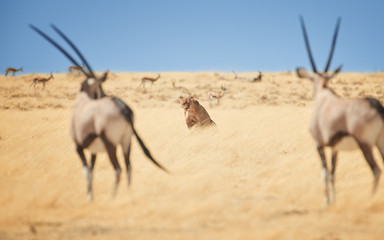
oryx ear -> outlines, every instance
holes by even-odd
[[[97,79],[102,82],[103,82],[107,79],[109,71],[106,71],[101,78]]]
[[[339,73],[341,70],[343,66],[344,65],[340,65],[334,72],[335,72],[335,74]]]
[[[329,80],[337,75],[341,70],[343,66],[341,64],[337,69],[333,71],[328,73],[327,75],[327,79]]]
[[[306,70],[303,68],[297,68],[296,71],[299,78],[306,78],[312,80],[315,78],[316,74],[317,73],[310,72]]]

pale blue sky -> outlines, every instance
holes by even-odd
[[[365,72],[384,71],[384,1],[378,0],[355,1],[351,0],[325,0],[321,1],[301,0],[288,1],[280,0],[257,1],[245,0],[195,0],[191,1],[181,0],[64,0],[1,0],[0,29],[0,73],[7,67],[23,67],[25,73],[66,71],[70,63],[61,53],[29,28],[28,24],[32,23],[69,49],[67,46],[49,26],[52,22],[58,27],[79,47],[95,70],[100,71],[108,70],[120,72],[124,71],[137,72],[148,71],[153,72],[176,71],[217,71],[228,72],[235,70],[242,72],[271,71],[292,71],[298,66],[310,68],[299,23],[299,15],[302,14],[305,20],[312,49],[318,68],[322,70],[326,62],[335,25],[338,16],[342,17],[339,36],[331,69],[342,63],[345,71]]]

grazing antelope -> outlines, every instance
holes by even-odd
[[[165,171],[168,171],[157,162],[154,159],[134,128],[133,113],[131,109],[119,98],[105,95],[101,84],[106,80],[108,71],[104,73],[101,77],[96,77],[91,68],[81,53],[75,46],[59,29],[52,25],[52,27],[74,50],[86,66],[88,71],[81,70],[86,77],[82,84],[72,111],[70,132],[83,165],[84,173],[88,183],[88,200],[92,200],[93,196],[92,189],[93,170],[95,163],[97,153],[106,151],[113,166],[115,171],[115,182],[113,192],[113,197],[116,193],[120,178],[121,169],[116,156],[116,149],[118,145],[122,146],[125,160],[127,177],[129,186],[131,179],[131,169],[130,158],[131,138],[132,134],[135,135],[142,149],[147,157],[156,165]],[[59,50],[75,65],[80,67],[80,64],[52,39],[40,30],[32,25],[30,25],[31,28],[52,44]],[[88,149],[91,153],[91,161],[89,167],[84,153],[84,149]]]
[[[373,173],[374,178],[373,187],[373,193],[377,188],[381,172],[375,161],[372,152],[372,147],[377,146],[382,157],[384,157],[384,108],[378,100],[373,98],[366,98],[344,99],[338,96],[332,89],[328,87],[328,82],[340,71],[342,66],[333,71],[328,72],[329,67],[332,59],[341,19],[339,18],[337,22],[330,53],[324,72],[318,72],[314,61],[311,52],[305,25],[301,16],[301,25],[307,50],[312,67],[313,72],[309,72],[302,68],[297,68],[297,73],[300,78],[307,78],[314,82],[314,110],[310,126],[310,132],[315,141],[322,165],[325,188],[325,203],[328,205],[334,202],[335,198],[335,188],[334,190],[336,162],[339,150],[350,150],[360,148],[365,158]],[[332,163],[330,171],[328,170],[324,148],[329,146],[332,151]],[[329,193],[329,184],[331,188]]]
[[[210,100],[210,103],[214,98],[217,99],[217,104],[219,104],[220,99],[226,94],[227,88],[225,86],[221,86],[221,92],[212,91],[208,92],[208,96]]]
[[[150,82],[151,84],[151,88],[155,82],[160,78],[160,74],[157,74],[159,75],[155,78],[151,77],[142,77],[140,86],[138,87],[143,86],[144,90],[145,88],[145,84],[146,82]]]
[[[186,122],[188,129],[190,129],[195,126],[202,127],[202,128],[216,125],[214,121],[212,121],[208,113],[202,105],[200,105],[198,101],[193,97],[187,97],[185,98],[181,96],[179,99],[182,107],[184,110],[184,114],[186,121]]]
[[[42,83],[43,85],[42,91],[43,89],[44,91],[45,85],[45,83],[51,79],[54,79],[52,72],[48,78],[40,77],[38,77],[34,78],[32,84],[31,83],[30,87],[33,85],[35,89],[37,83]]]
[[[248,80],[252,82],[257,82],[262,80],[262,78],[263,74],[259,71],[259,75],[255,78],[252,78]]]
[[[77,66],[70,66],[68,69],[69,72],[71,73],[76,71],[77,72],[81,72],[82,70],[83,68],[84,70],[84,65],[80,66],[81,67]]]
[[[18,69],[13,68],[9,67],[10,68],[6,68],[6,72],[5,76],[7,76],[9,72],[12,72],[13,74],[14,77],[15,75],[15,73],[19,71],[21,71],[22,73],[23,69],[22,67]]]

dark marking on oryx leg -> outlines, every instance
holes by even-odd
[[[86,159],[84,154],[84,150],[83,152],[84,148],[82,146],[78,145],[77,145],[76,149],[78,154],[79,154],[80,158],[82,162],[83,166],[84,167],[88,169],[88,167]]]
[[[373,193],[375,193],[378,185],[379,180],[381,173],[381,171],[377,165],[373,156],[372,151],[372,147],[367,144],[359,142],[358,141],[359,146],[363,153],[365,158],[371,169],[373,173],[374,177]]]
[[[349,134],[345,132],[340,132],[342,131],[338,132],[333,136],[332,137],[330,140],[328,145],[332,147],[339,143],[342,139],[343,138],[347,136],[349,136]]]
[[[84,148],[88,148],[91,144],[98,136],[95,134],[90,134],[82,141],[84,142],[80,145]]]
[[[130,158],[131,142],[127,147],[127,148],[124,152],[124,156],[125,160],[126,168],[127,175],[128,185],[129,186],[131,182],[131,169]]]
[[[113,192],[113,196],[115,196],[120,179],[121,171],[121,169],[116,156],[116,146],[113,145],[107,138],[104,132],[100,136],[102,140],[108,153],[108,155],[113,166],[115,170],[116,178],[116,179]]]
[[[325,203],[327,206],[330,202],[329,195],[329,174],[327,166],[326,159],[323,146],[322,148],[320,145],[317,149],[321,159],[321,162],[323,171],[323,175],[325,187]]]
[[[93,184],[93,171],[96,159],[96,154],[92,154],[91,157],[91,162],[89,167],[88,182],[88,201],[91,201],[93,198],[93,192],[92,188]]]
[[[331,202],[334,202],[335,200],[335,173],[337,160],[338,152],[333,150],[332,151],[332,158],[331,173],[331,180],[330,178],[331,186]]]
[[[83,172],[85,177],[87,181],[88,187],[88,200],[89,202],[92,198],[92,192],[90,195],[90,187],[91,189],[90,182],[90,173],[86,159],[86,158],[84,154],[84,148],[82,146],[78,145],[77,145],[76,149],[79,155],[83,165]]]
[[[383,161],[384,161],[384,147],[379,144],[377,145],[376,145],[379,150],[381,156]]]

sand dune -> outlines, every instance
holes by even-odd
[[[164,72],[156,84],[145,91],[139,87],[141,76],[156,76],[156,73],[113,73],[104,86],[106,93],[120,97],[130,105],[135,113],[136,128],[158,161],[168,168],[173,174],[164,173],[147,160],[134,139],[132,150],[132,185],[128,188],[124,172],[116,198],[111,198],[114,174],[106,154],[100,154],[95,167],[94,188],[94,202],[86,203],[86,182],[82,174],[81,164],[69,135],[69,124],[72,104],[80,87],[81,76],[74,74],[55,74],[55,79],[47,83],[44,92],[41,85],[30,87],[34,76],[47,74],[30,74],[13,77],[0,76],[0,239],[255,239],[384,239],[384,184],[382,180],[376,195],[371,195],[373,177],[360,151],[341,153],[336,174],[336,205],[323,209],[323,187],[320,162],[308,129],[312,106],[312,82],[298,79],[294,73],[264,73],[263,81],[254,83],[234,79],[233,73],[184,73]],[[372,96],[382,100],[384,96],[383,73],[344,73],[332,80],[330,86],[342,97],[357,97]],[[193,94],[207,110],[218,126],[216,129],[187,131],[178,96]],[[207,94],[210,89],[218,89],[225,84],[229,89],[219,105],[209,103]],[[383,170],[383,162],[376,149],[374,153],[379,165]],[[241,73],[246,77],[255,77],[258,73]],[[124,168],[121,152],[119,148],[120,163]]]

